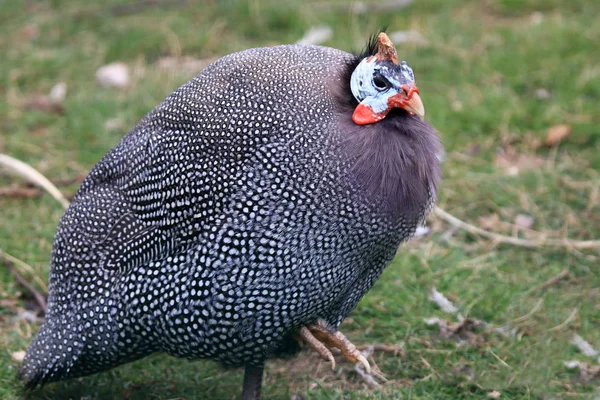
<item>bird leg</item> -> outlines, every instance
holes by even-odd
[[[262,383],[264,365],[257,366],[248,364],[245,368],[243,387],[242,391],[241,400],[260,400],[260,395]]]
[[[335,361],[331,352],[329,349],[334,348],[338,348],[349,362],[356,363],[360,362],[364,367],[368,374],[371,370],[370,365],[367,360],[357,348],[349,340],[343,333],[329,329],[326,322],[322,320],[318,320],[315,324],[309,326],[300,328],[298,333],[301,339],[309,345],[310,348],[326,360],[330,361],[333,369],[335,368]]]

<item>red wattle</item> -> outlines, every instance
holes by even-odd
[[[359,125],[365,125],[375,123],[381,120],[385,117],[386,113],[375,113],[371,107],[362,103],[360,103],[355,109],[353,113],[352,118],[353,122]]]

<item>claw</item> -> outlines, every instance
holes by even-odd
[[[336,343],[334,343],[335,347],[339,348],[347,359],[351,362],[356,363],[360,362],[364,366],[367,373],[371,374],[371,368],[369,363],[363,355],[347,338],[344,334],[339,331],[335,333]]]
[[[360,353],[357,357],[359,362],[363,365],[367,374],[371,374],[371,368],[369,363],[367,359],[361,354]]]
[[[325,359],[331,362],[333,370],[335,367],[335,361],[331,352],[328,348],[339,348],[347,360],[353,363],[361,363],[364,367],[366,372],[370,374],[371,370],[370,364],[364,356],[347,338],[344,334],[338,331],[333,332],[327,328],[327,324],[324,320],[319,320],[314,324],[307,327],[303,327],[299,329],[299,336],[318,354]]]

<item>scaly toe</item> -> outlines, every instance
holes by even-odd
[[[336,346],[340,349],[347,360],[353,363],[360,362],[364,366],[367,373],[371,374],[371,369],[370,365],[368,361],[363,355],[356,347],[355,345],[351,343],[343,333],[337,331],[335,334],[336,342]]]
[[[366,373],[371,373],[371,368],[369,362],[357,348],[347,338],[344,334],[338,331],[333,332],[327,328],[327,323],[319,319],[316,323],[308,327],[302,328],[309,331],[311,338],[320,345],[324,347],[340,349],[342,353],[349,362],[356,363],[360,362],[364,366]],[[331,355],[331,353],[328,349],[328,354]],[[319,351],[315,350],[320,354]]]
[[[308,327],[301,327],[298,332],[301,339],[303,341],[314,351],[318,354],[324,359],[330,362],[332,370],[334,370],[336,365],[335,360],[330,350],[312,334]]]

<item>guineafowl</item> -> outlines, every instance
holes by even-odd
[[[88,375],[159,352],[191,359],[207,358],[246,369],[242,398],[259,398],[264,360],[295,352],[301,340],[333,364],[332,347],[339,348],[348,360],[369,366],[367,360],[337,328],[393,259],[398,246],[411,236],[433,206],[440,173],[438,155],[441,150],[435,130],[423,120],[424,110],[411,67],[399,61],[394,47],[385,33],[373,38],[361,56],[326,47],[290,45],[245,50],[219,59],[171,94],[97,163],[81,186],[59,223],[52,250],[47,317],[28,350],[19,374],[29,388],[57,380]]]

